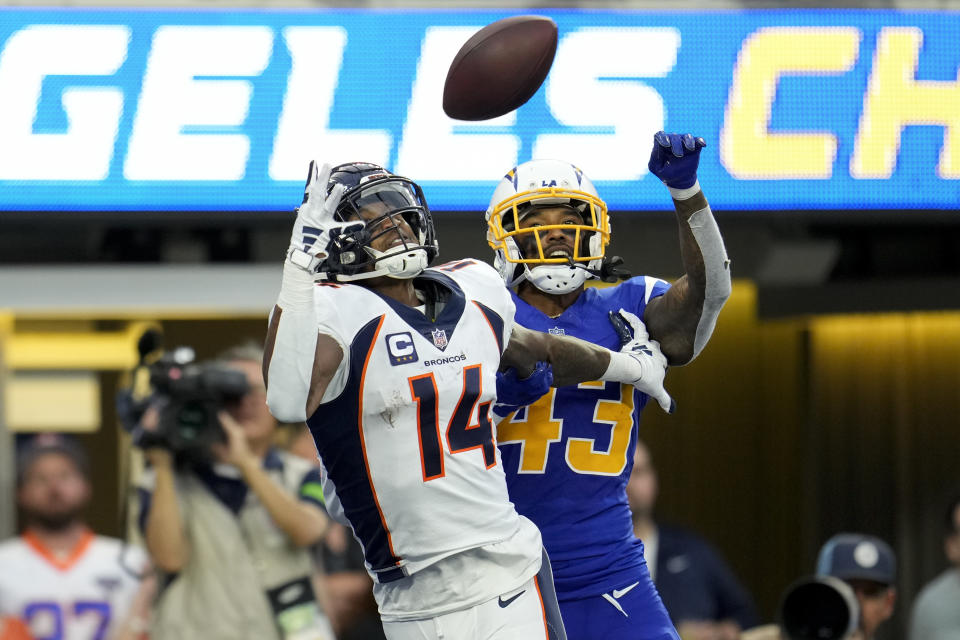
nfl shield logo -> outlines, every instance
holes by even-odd
[[[111,593],[121,586],[121,581],[119,577],[103,576],[98,576],[94,580],[102,590],[108,593]]]
[[[445,330],[443,329],[433,329],[431,333],[434,345],[439,349],[442,350],[447,346],[448,342]]]

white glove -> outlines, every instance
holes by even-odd
[[[671,413],[675,412],[676,404],[664,388],[664,381],[667,365],[667,359],[662,353],[658,341],[650,339],[644,324],[636,315],[621,308],[618,313],[610,312],[609,317],[621,339],[621,349],[619,353],[611,353],[611,361],[607,376],[613,370],[628,383],[657,401],[665,412]]]
[[[334,213],[347,186],[340,184],[335,185],[328,196],[326,190],[331,171],[329,163],[318,166],[317,160],[310,161],[309,171],[302,204],[298,209],[286,259],[292,264],[310,273],[314,273],[321,262],[327,257],[325,251],[332,233],[360,223],[345,223],[334,220]]]

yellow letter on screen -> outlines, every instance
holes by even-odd
[[[854,153],[850,162],[850,174],[856,178],[889,178],[895,169],[903,126],[912,124],[939,125],[946,127],[937,172],[941,178],[960,179],[960,70],[956,81],[916,81],[915,77],[923,35],[920,29],[912,27],[890,27],[881,30],[857,135]]]
[[[739,179],[827,179],[831,178],[837,147],[836,137],[830,133],[770,133],[768,127],[779,78],[786,74],[821,75],[842,73],[851,70],[859,53],[860,31],[854,27],[771,27],[759,29],[748,37],[740,51],[729,95],[720,142],[721,161],[731,175]],[[821,103],[809,107],[818,108],[829,103],[830,96],[821,96]]]

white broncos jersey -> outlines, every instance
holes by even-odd
[[[28,533],[0,544],[0,615],[14,615],[24,620],[34,638],[55,638],[59,640],[108,640],[126,618],[140,583],[137,576],[146,570],[146,555],[140,547],[126,546],[119,540],[87,533],[69,558],[56,558],[37,540]]]
[[[417,282],[430,281],[451,292],[435,321],[422,312],[357,285],[324,284],[316,287],[316,302],[321,332],[338,340],[345,356],[317,411],[308,419],[325,471],[324,491],[329,507],[345,516],[364,550],[368,572],[381,584],[399,580],[456,553],[502,541],[516,535],[523,522],[510,501],[489,415],[496,390],[496,373],[513,325],[514,305],[498,274],[486,264],[467,259],[424,271]],[[535,533],[536,547],[523,551],[540,563],[539,535]]]

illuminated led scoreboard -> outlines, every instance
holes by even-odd
[[[0,9],[0,210],[288,210],[298,204],[309,159],[376,162],[420,182],[435,210],[483,210],[497,180],[511,167],[533,157],[562,158],[577,164],[591,177],[613,209],[666,209],[664,191],[646,169],[652,133],[660,129],[703,135],[709,144],[701,162],[700,181],[717,209],[960,208],[960,13],[814,10],[671,13],[547,10],[561,30],[555,63],[543,88],[521,110],[491,121],[468,123],[451,120],[440,109],[446,68],[461,44],[477,29],[510,13],[499,11],[352,10],[260,11]]]

